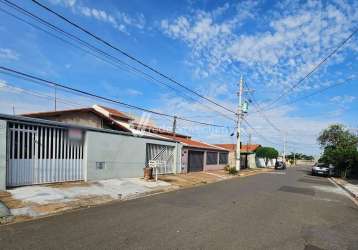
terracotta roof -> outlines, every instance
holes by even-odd
[[[216,150],[227,151],[227,149],[210,144],[209,144],[188,138],[179,137],[173,136],[163,135],[163,136],[177,141],[182,143],[186,146],[190,147],[203,149]]]
[[[77,108],[79,109],[75,109],[59,110],[53,111],[37,112],[21,114],[24,116],[31,117],[37,117],[35,118],[43,117],[54,116],[59,115],[64,113],[79,112],[89,112],[94,110],[91,108]]]
[[[133,118],[129,116],[124,113],[112,108],[107,107],[100,105],[96,105],[99,107],[103,109],[104,109],[109,112],[110,115],[116,117],[128,120],[134,120]]]
[[[52,111],[40,112],[28,113],[21,115],[23,116],[37,118],[41,118],[46,119],[46,117],[51,117],[59,115],[68,113],[85,112],[91,112],[107,121],[110,124],[114,127],[120,128],[119,129],[127,132],[131,132],[130,130],[123,126],[119,124],[113,119],[111,118],[106,116],[100,112],[91,107],[92,108],[86,108],[72,109],[62,110]]]
[[[171,131],[157,127],[147,124],[140,124],[137,122],[132,121],[134,120],[134,119],[115,109],[109,108],[99,105],[94,105],[94,109],[96,106],[108,112],[110,116],[115,116],[114,119],[117,117],[124,119],[127,119],[127,121],[122,121],[131,125],[134,129],[141,130],[154,134],[174,136],[174,133]],[[191,138],[191,136],[175,133],[175,136],[180,137],[187,138]],[[97,111],[101,112],[101,110],[100,109]]]
[[[226,149],[230,151],[235,151],[236,149],[236,144],[213,144],[215,145]]]
[[[172,131],[166,130],[161,128],[148,125],[144,125],[136,123],[131,123],[135,129],[141,129],[145,131],[161,135],[165,135],[174,136],[174,134]],[[175,133],[175,136],[178,137],[187,138],[191,138],[191,136],[189,136],[181,134]]]
[[[261,145],[257,144],[251,144],[247,145],[241,145],[241,151],[244,152],[252,152],[256,151],[258,147],[261,147]],[[236,149],[236,144],[214,144],[214,145],[227,149],[231,151],[235,151]]]
[[[260,146],[261,148],[261,145],[257,144],[250,144],[246,145],[241,145],[241,150],[244,152],[252,152],[256,151]]]

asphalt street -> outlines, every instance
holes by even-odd
[[[291,169],[242,178],[238,178],[198,187],[185,189],[124,202],[118,202],[32,221],[9,225],[0,227],[0,249],[6,249],[286,249],[358,249],[358,208],[343,191],[332,184],[327,178],[310,176],[307,172],[307,168],[298,167]]]

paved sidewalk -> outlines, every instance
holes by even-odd
[[[338,178],[332,178],[334,177],[330,178],[337,184],[347,191],[350,195],[356,199],[358,199],[358,180],[346,180]]]
[[[125,200],[158,192],[163,192],[170,188],[171,184],[161,181],[156,182],[152,181],[146,181],[140,178],[123,178],[119,179],[112,179],[93,182],[75,182],[27,186],[10,189],[6,192],[2,192],[0,196],[0,200],[8,207],[15,221],[21,221],[69,210],[92,206],[116,200]]]
[[[219,170],[214,170],[198,172],[192,172],[183,174],[169,175],[165,175],[159,176],[159,180],[161,180],[169,183],[176,187],[181,188],[190,187],[200,185],[211,183],[233,178],[244,177],[250,176],[262,173],[271,172],[275,170],[268,168],[256,168],[254,169],[247,169],[241,170],[238,175],[231,175],[223,169]]]

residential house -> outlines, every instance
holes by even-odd
[[[184,173],[189,172],[222,169],[228,164],[228,157],[229,153],[227,149],[192,139],[190,136],[172,132],[152,125],[141,124],[133,120],[127,120],[119,119],[112,115],[119,111],[99,105],[94,105],[93,108],[105,115],[115,119],[117,123],[125,127],[135,134],[141,134],[143,131],[153,135],[154,134],[169,139],[174,140],[181,144],[182,144],[181,161],[181,167],[180,172]]]
[[[144,134],[137,136],[111,118],[106,117],[92,109],[92,108],[26,114],[26,116],[17,116],[0,114],[0,190],[4,190],[9,187],[58,182],[96,180],[127,177],[139,177],[143,175],[143,169],[150,159],[156,158],[162,164],[157,168],[164,173],[175,173],[181,169],[181,144],[169,138],[165,138],[154,134]]]
[[[258,144],[252,144],[242,145],[241,143],[240,152],[240,169],[252,168],[261,167],[261,163],[258,167],[257,164],[256,164],[258,160],[255,153],[258,148],[262,146]],[[226,149],[229,150],[229,166],[234,167],[236,163],[236,144],[215,144],[215,145]]]

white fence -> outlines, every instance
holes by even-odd
[[[46,183],[61,182],[68,181],[83,180],[83,134],[81,130],[74,130],[63,128],[38,125],[31,125],[22,123],[9,122],[8,139],[8,153],[7,178],[7,187]]]
[[[158,174],[163,174],[174,173],[175,164],[174,163],[174,148],[175,147],[156,144],[147,144],[146,152],[147,156],[147,166],[151,160],[159,163],[161,164],[157,164],[156,171],[158,171]]]

